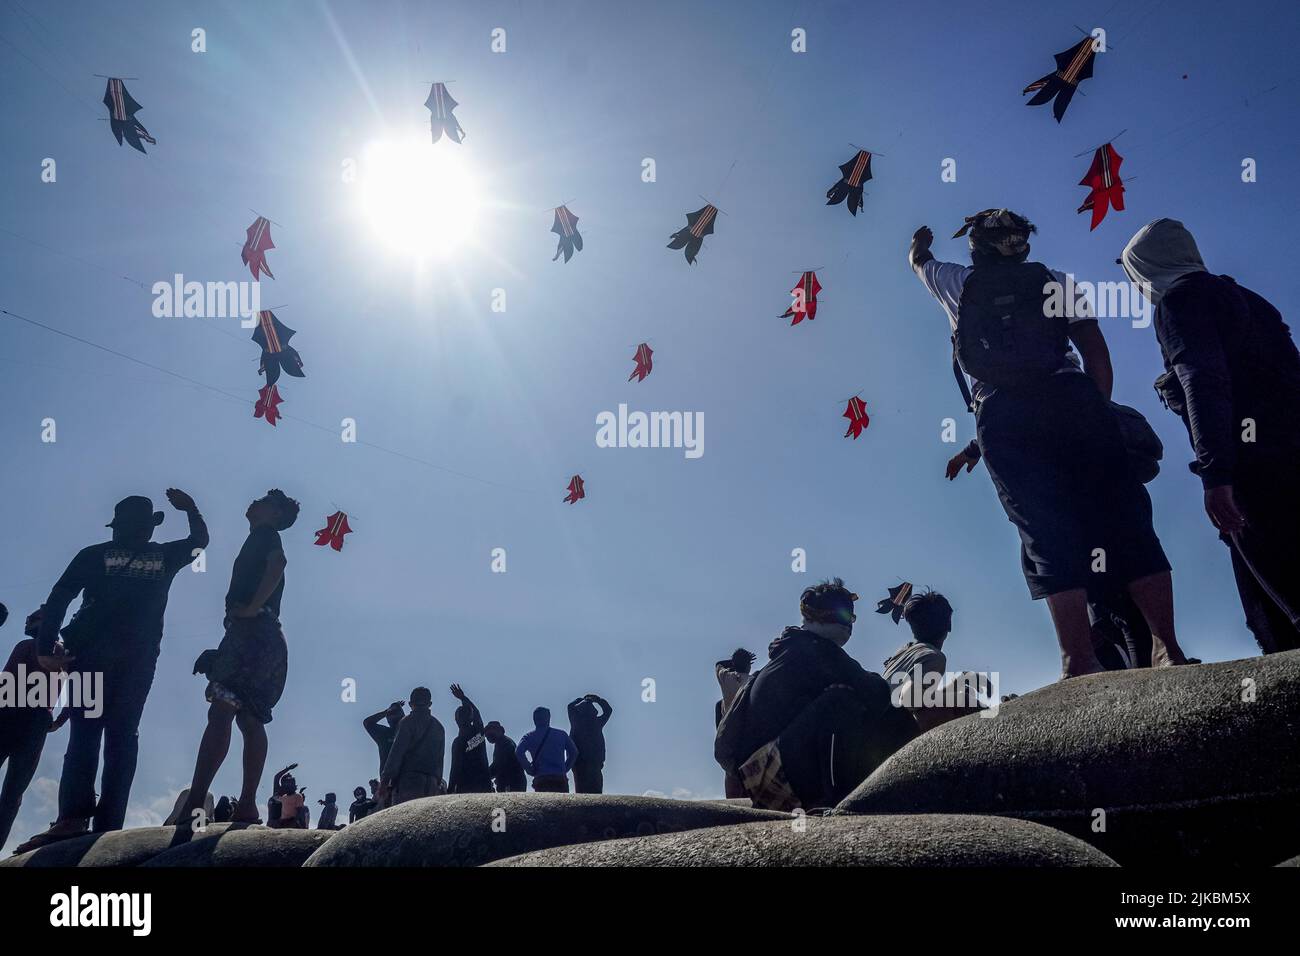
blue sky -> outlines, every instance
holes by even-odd
[[[799,590],[822,576],[839,574],[867,600],[849,651],[875,668],[906,635],[869,606],[902,578],[944,591],[956,609],[952,665],[1001,672],[1003,692],[1032,690],[1057,676],[1058,652],[1044,605],[1028,601],[1012,529],[983,470],[946,483],[942,419],[956,418],[961,443],[974,434],[951,379],[946,319],[905,265],[907,241],[918,224],[932,225],[940,258],[963,258],[964,242],[947,240],[965,215],[987,206],[1012,206],[1039,224],[1034,257],[1088,281],[1122,279],[1114,258],[1137,227],[1160,215],[1184,219],[1209,262],[1287,309],[1300,290],[1288,237],[1297,205],[1293,4],[1261,3],[1247,15],[1214,3],[744,4],[497,3],[423,3],[145,4],[31,4],[0,0],[0,73],[6,85],[0,306],[248,399],[255,398],[257,350],[234,320],[155,319],[143,281],[246,279],[238,248],[255,209],[279,223],[262,300],[296,331],[308,378],[280,380],[288,419],[272,430],[238,402],[0,315],[3,374],[0,597],[11,609],[7,645],[77,549],[100,539],[116,499],[180,486],[195,495],[213,531],[206,573],[181,572],[173,587],[163,651],[145,718],[131,820],[146,823],[188,780],[206,709],[192,660],[220,639],[221,604],[249,500],[278,485],[302,501],[303,514],[286,538],[289,683],[270,729],[269,772],[293,760],[313,802],[329,789],[343,797],[377,770],[360,718],[425,683],[450,728],[453,680],[517,738],[533,710],[595,690],[614,703],[605,780],[610,791],[721,794],[712,754],[713,662],[740,643],[758,651],[796,616]],[[1151,330],[1103,322],[1116,366],[1115,397],[1144,411],[1167,444],[1165,470],[1151,487],[1158,530],[1173,564],[1183,646],[1208,661],[1253,654],[1223,549],[1203,513],[1182,427],[1153,397],[1160,357]],[[485,192],[478,226],[444,259],[418,263],[380,241],[339,169],[374,141],[427,135],[426,93],[432,79],[450,80],[467,140],[428,148],[457,152]],[[705,455],[688,461],[678,449],[597,449],[595,416],[623,402],[633,409],[704,412]],[[1107,26],[1112,45],[1060,124],[1019,95],[1079,35],[1074,26]],[[1077,209],[1091,149],[1120,131],[1128,205],[1090,234]],[[145,157],[111,139],[97,73],[124,76],[157,143]],[[861,216],[823,203],[852,142],[878,151]],[[50,740],[12,840],[49,821],[66,731]],[[663,247],[703,194],[724,210],[695,267]],[[819,318],[792,328],[779,317],[800,268],[824,266]],[[587,247],[569,264],[552,263],[551,207],[565,200],[578,217]],[[355,528],[342,554],[313,546],[313,532],[339,507]],[[844,439],[843,400],[860,391],[872,422],[858,441]],[[655,348],[655,370],[644,383],[627,382],[637,342]],[[588,498],[573,507],[560,501],[572,473],[585,476]],[[366,446],[329,434],[351,416]],[[184,536],[184,518],[169,510],[162,537]],[[791,549],[807,549],[808,573],[791,572]],[[790,52],[793,28],[807,29],[808,53]],[[237,790],[236,758],[213,789]],[[1258,183],[1240,181],[1243,158],[1258,161]],[[507,549],[507,573],[490,572],[494,547]],[[340,701],[343,679],[356,679],[359,702]],[[40,442],[45,417],[57,420],[57,443]],[[957,182],[939,181],[944,158],[957,160]],[[57,160],[57,183],[40,181],[44,158]],[[193,28],[206,29],[207,53],[191,52]],[[494,27],[506,29],[506,53],[489,50]],[[644,158],[656,160],[656,182],[641,181]],[[656,701],[642,702],[643,679],[656,681]]]

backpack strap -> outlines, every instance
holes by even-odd
[[[974,413],[975,409],[973,398],[957,357],[956,346],[956,336],[954,331],[951,340],[953,345],[952,360],[953,372],[967,410]]]

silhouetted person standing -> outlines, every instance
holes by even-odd
[[[365,788],[358,786],[353,791],[354,800],[349,808],[349,824],[354,823],[373,812],[376,808],[375,800],[367,796]]]
[[[92,718],[84,708],[73,709],[60,786],[58,819],[50,829],[22,846],[25,850],[84,833],[92,826],[97,833],[122,828],[137,762],[139,724],[151,686],[161,645],[168,592],[174,578],[209,542],[208,530],[192,497],[174,487],[165,493],[172,506],[186,514],[190,531],[186,538],[161,544],[150,541],[154,529],[163,522],[163,512],[155,512],[149,497],[126,497],[115,506],[111,540],[82,549],[55,584],[44,605],[44,614],[36,640],[43,666],[58,669],[63,662],[54,652],[67,607],[81,593],[82,605],[62,633],[68,654],[75,659],[84,682],[102,674],[102,713]],[[102,740],[104,761],[99,800],[94,796]]]
[[[1125,271],[1155,306],[1154,327],[1166,371],[1155,383],[1163,402],[1183,420],[1196,457],[1190,467],[1203,483],[1205,512],[1230,550],[1234,573],[1248,624],[1264,653],[1300,647],[1300,564],[1294,559],[1300,524],[1300,354],[1277,308],[1227,275],[1213,275],[1206,269],[1193,236],[1176,220],[1159,218],[1141,229],[1128,243],[1121,258]]]
[[[428,688],[416,687],[409,696],[410,712],[401,721],[382,774],[380,792],[381,796],[388,795],[387,806],[445,792],[443,769],[445,749],[445,731],[442,725],[431,713],[432,695]]]
[[[612,707],[606,700],[594,694],[588,694],[569,703],[567,710],[570,723],[570,735],[579,752],[572,766],[575,793],[603,793],[603,768],[606,757],[606,745],[603,733],[603,728],[612,715]]]
[[[516,747],[516,756],[527,774],[533,777],[533,789],[538,792],[569,792],[568,775],[579,752],[567,732],[551,726],[551,713],[547,707],[539,707],[534,710],[535,729],[525,734]]]
[[[1087,613],[1087,589],[1094,579],[1098,548],[1105,556],[1109,575],[1128,591],[1145,616],[1153,637],[1153,663],[1163,667],[1186,662],[1175,635],[1171,568],[1153,527],[1150,498],[1130,467],[1119,423],[1109,405],[1113,376],[1108,347],[1088,301],[1074,294],[1069,277],[1028,260],[1033,224],[1008,209],[988,209],[968,218],[957,236],[969,234],[971,266],[937,260],[931,251],[933,233],[924,225],[913,235],[908,262],[949,317],[957,376],[964,390],[969,375],[978,446],[1007,515],[1020,534],[1030,597],[1046,601],[1061,651],[1063,679],[1099,671]],[[1071,345],[1078,349],[1083,368],[1075,360]]]
[[[484,726],[484,735],[489,742],[493,744],[493,752],[489,769],[490,775],[495,784],[496,792],[524,792],[527,788],[525,773],[516,754],[517,743],[507,736],[502,725],[496,721],[491,721]]]
[[[0,794],[0,847],[6,842],[24,794],[35,774],[47,735],[58,729],[70,716],[66,706],[55,721],[52,716],[52,706],[32,706],[30,701],[24,699],[0,707],[0,764],[5,765],[4,781]],[[35,635],[40,625],[42,611],[38,609],[27,618],[24,633],[28,636],[16,644],[3,668],[4,673],[9,676],[21,697],[31,675],[40,675],[46,683],[47,692],[53,692],[54,688],[50,673],[41,666],[37,655]],[[0,604],[0,625],[7,617],[7,610]],[[62,645],[56,645],[59,657],[62,653]]]
[[[382,772],[396,734],[398,725],[404,716],[404,701],[399,700],[390,704],[387,709],[364,718],[363,727],[376,745],[379,753],[379,771]]]
[[[317,830],[334,830],[339,828],[336,822],[338,808],[336,794],[332,792],[327,792],[324,799],[318,802],[322,808],[318,821]]]
[[[265,725],[272,721],[272,710],[281,697],[287,677],[288,647],[279,622],[287,562],[279,534],[294,525],[299,511],[299,503],[275,488],[245,509],[250,531],[234,562],[229,589],[225,598],[225,633],[217,649],[204,651],[194,665],[194,673],[204,673],[209,681],[204,695],[209,704],[207,724],[198,748],[187,815],[196,808],[195,795],[206,794],[229,749],[233,724],[237,724],[243,738],[242,789],[231,819],[235,822],[258,822],[257,792],[268,748]]]
[[[447,793],[489,793],[493,791],[487,754],[487,744],[480,712],[464,693],[458,684],[453,684],[450,689],[453,696],[461,702],[454,714],[458,732],[452,743],[450,771]]]

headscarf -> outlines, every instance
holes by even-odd
[[[965,218],[963,226],[952,237],[958,238],[969,233],[969,246],[972,253],[1003,257],[1020,258],[1027,256],[1029,250],[1028,237],[1037,230],[1027,219],[1005,208],[984,210]]]
[[[1207,270],[1194,239],[1180,221],[1161,217],[1141,228],[1126,245],[1121,257],[1121,263],[1130,280],[1136,284],[1153,305],[1158,303],[1177,279],[1188,274]]]

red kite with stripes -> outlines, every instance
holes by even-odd
[[[255,418],[265,418],[268,424],[275,426],[278,419],[282,415],[278,412],[278,407],[282,400],[275,385],[270,384],[262,387],[258,392],[259,397],[255,405],[254,414]]]
[[[870,162],[872,154],[865,150],[860,150],[853,158],[839,167],[842,174],[842,178],[827,191],[827,205],[839,204],[848,198],[847,208],[854,217],[863,206],[863,184],[872,178]]]
[[[686,215],[687,226],[672,235],[667,249],[684,249],[685,260],[690,264],[694,264],[697,255],[701,248],[704,237],[713,234],[714,224],[718,210],[710,203],[700,209]]]
[[[634,355],[635,367],[628,380],[629,381],[635,380],[639,382],[644,380],[653,369],[653,350],[645,343],[641,343],[637,348]]]
[[[110,78],[107,82],[103,101],[109,111],[111,129],[120,147],[124,140],[131,146],[142,153],[147,153],[141,141],[156,145],[156,141],[136,118],[135,114],[143,107],[132,98],[120,78]]]
[[[302,360],[296,350],[287,344],[296,333],[278,320],[270,310],[263,310],[258,313],[258,325],[251,338],[262,348],[261,363],[259,367],[259,374],[265,374],[267,385],[274,385],[282,371],[293,377],[305,377]]]
[[[568,493],[562,501],[572,504],[585,497],[585,490],[583,480],[578,474],[572,477],[567,487]]]
[[[554,208],[555,218],[551,231],[559,237],[555,256],[552,261],[556,261],[562,253],[567,264],[575,252],[583,250],[583,240],[575,225],[579,219],[571,213],[566,206],[562,206]]]
[[[797,285],[791,290],[792,304],[780,317],[793,317],[791,325],[796,325],[805,318],[815,320],[817,309],[817,297],[822,288],[815,275],[815,271],[806,271],[802,275]]]
[[[270,230],[271,221],[259,215],[246,231],[246,240],[242,248],[241,257],[244,264],[248,266],[255,282],[259,277],[259,271],[274,279],[273,275],[267,266],[265,257],[267,250],[274,248]]]
[[[1092,211],[1090,231],[1095,230],[1111,207],[1119,211],[1124,211],[1124,186],[1119,175],[1119,169],[1123,159],[1108,142],[1096,150],[1090,169],[1078,185],[1090,187],[1090,193],[1076,212]]]
[[[336,551],[341,551],[344,544],[344,536],[352,532],[347,519],[347,514],[341,511],[337,511],[326,519],[326,527],[314,532],[317,536],[314,545],[323,546],[327,545]]]
[[[1053,100],[1053,114],[1059,124],[1080,82],[1093,76],[1093,69],[1096,50],[1095,39],[1089,35],[1073,47],[1055,56],[1057,69],[1026,87],[1021,95],[1037,91],[1035,96],[1027,102],[1028,106],[1042,105]]]
[[[850,423],[844,437],[851,437],[856,440],[864,429],[868,427],[870,420],[863,400],[855,396],[848,401],[846,409],[842,416],[848,419]]]
[[[462,143],[464,131],[454,114],[455,107],[459,105],[449,94],[444,83],[434,82],[424,105],[431,111],[431,135],[433,143],[437,143],[444,133],[454,142]]]

